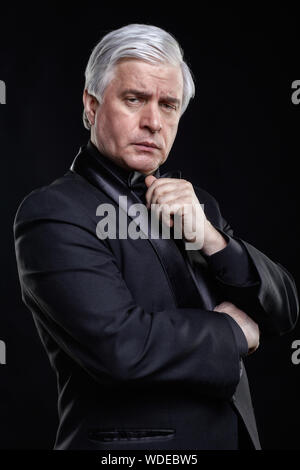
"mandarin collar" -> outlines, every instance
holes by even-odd
[[[144,174],[138,171],[134,170],[128,170],[118,165],[114,161],[107,157],[102,154],[90,139],[89,140],[86,147],[87,151],[93,155],[99,162],[107,168],[115,175],[120,179],[131,189],[139,180],[144,180],[145,176]],[[160,177],[159,167],[153,174],[156,178]]]

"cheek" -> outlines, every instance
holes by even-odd
[[[172,146],[173,143],[175,139],[177,132],[178,127],[178,123],[174,123],[176,124],[170,125],[168,126],[168,130],[166,138],[167,140],[167,145],[168,147]]]
[[[116,111],[111,113],[109,118],[106,121],[106,126],[108,131],[113,139],[121,146],[125,146],[132,138],[134,134],[136,127],[136,123],[132,116],[121,112],[116,110]]]
[[[116,146],[119,136],[119,128],[118,130],[119,125],[118,120],[110,119],[110,114],[104,112],[101,114],[99,114],[98,119],[96,125],[98,134],[100,138],[105,144],[110,146],[114,143]]]

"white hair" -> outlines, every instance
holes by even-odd
[[[165,63],[173,65],[178,65],[181,67],[183,79],[183,94],[181,110],[181,116],[186,109],[190,100],[195,95],[195,87],[191,71],[183,59],[183,51],[177,41],[172,35],[160,28],[155,26],[140,24],[131,24],[107,33],[94,48],[90,56],[85,72],[85,89],[101,103],[105,89],[113,77],[114,67],[121,59],[128,58],[134,58],[148,62],[152,64]],[[83,114],[83,122],[88,131],[91,127],[84,109]]]

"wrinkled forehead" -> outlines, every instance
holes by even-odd
[[[175,65],[167,63],[160,63],[154,64],[141,60],[128,58],[120,60],[114,67],[113,79],[116,86],[120,89],[136,89],[151,94],[159,94],[172,95],[173,97],[181,100],[183,91],[183,80],[182,71],[180,65]]]

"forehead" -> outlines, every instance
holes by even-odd
[[[131,59],[124,59],[115,66],[113,82],[118,89],[137,88],[144,92],[172,94],[174,97],[181,98],[183,89],[183,79],[181,69],[179,65],[161,64],[154,65],[141,60]]]

